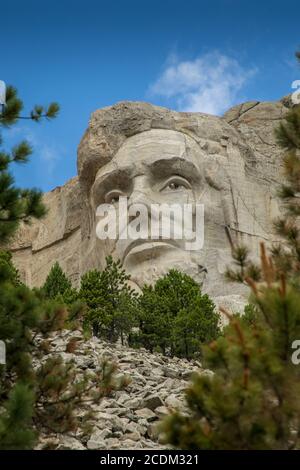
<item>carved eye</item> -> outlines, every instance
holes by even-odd
[[[176,191],[184,189],[191,189],[191,185],[190,184],[186,179],[182,177],[177,176],[175,177],[169,178],[165,183],[162,189],[163,190],[172,191]]]
[[[176,190],[180,188],[185,187],[183,185],[176,182],[171,182],[167,187],[167,188],[172,190]]]
[[[118,204],[119,202],[119,198],[125,195],[120,191],[116,190],[112,190],[114,191],[110,191],[107,195],[106,193],[105,200],[105,202],[109,204]]]

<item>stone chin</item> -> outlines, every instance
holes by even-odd
[[[170,241],[159,242],[161,241],[153,242],[142,242],[131,249],[124,259],[123,266],[126,271],[131,277],[131,281],[140,288],[146,283],[151,285],[160,277],[168,273],[169,269],[176,269],[191,276],[201,284],[205,283],[207,275],[206,268],[197,261],[197,254],[191,255],[190,252],[185,251]]]

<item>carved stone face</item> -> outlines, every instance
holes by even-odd
[[[225,236],[223,215],[220,202],[220,190],[208,181],[209,167],[206,154],[192,138],[180,132],[169,130],[156,129],[143,132],[127,139],[109,163],[101,167],[98,171],[90,193],[91,203],[94,213],[99,205],[105,203],[112,203],[119,210],[119,196],[128,197],[128,208],[132,204],[141,203],[150,209],[151,204],[168,204],[203,203],[205,208],[205,234],[209,234],[209,238],[204,237],[204,246],[199,252],[186,250],[185,240],[154,240],[150,238],[146,240],[96,240],[96,250],[103,255],[112,254],[115,259],[120,259],[135,285],[142,286],[145,282],[150,283],[173,268],[183,271],[205,284],[207,276],[210,276],[210,283],[213,287],[214,270],[216,270],[216,250],[219,246],[224,248],[224,240]]]
[[[44,282],[54,261],[59,260],[63,268],[77,286],[82,275],[92,269],[105,269],[105,257],[111,253],[115,259],[120,258],[137,286],[153,282],[171,268],[177,268],[203,283],[203,290],[226,308],[233,308],[227,298],[248,294],[247,288],[241,284],[224,281],[224,270],[232,263],[231,246],[236,242],[246,245],[250,249],[252,261],[259,256],[260,242],[269,243],[280,241],[274,231],[273,220],[282,216],[282,206],[278,204],[277,191],[282,181],[281,169],[278,164],[282,150],[275,144],[274,127],[289,109],[282,102],[266,103],[246,103],[233,108],[222,118],[201,113],[181,113],[146,103],[125,101],[93,112],[78,148],[78,177],[45,195],[45,202],[50,209],[46,218],[33,224],[22,227],[13,243],[14,260],[29,286],[39,286]],[[146,204],[168,202],[183,204],[187,201],[203,204],[205,209],[204,226],[204,246],[191,252],[180,240],[135,241],[131,244],[121,239],[101,241],[96,234],[97,223],[96,208],[104,202],[114,202],[116,208],[121,207],[117,200],[120,194],[128,196],[134,204],[137,200]],[[233,311],[242,311],[242,307],[236,306]]]

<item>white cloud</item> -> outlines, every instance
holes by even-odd
[[[237,102],[236,100],[241,89],[257,70],[243,68],[237,60],[217,52],[212,52],[198,57],[194,60],[190,61],[181,61],[175,56],[168,60],[167,64],[161,75],[150,88],[150,94],[154,96],[159,96],[174,101],[178,110],[182,111],[201,112],[213,114],[221,114]]]
[[[43,144],[39,149],[38,153],[39,153],[41,158],[45,164],[47,169],[48,174],[51,178],[54,175],[59,158],[59,154],[57,150],[55,148],[48,145]]]
[[[56,167],[56,165],[59,159],[59,153],[55,147],[46,143],[42,141],[41,137],[37,135],[37,131],[23,127],[23,135],[26,140],[33,146],[34,151],[39,159],[40,159],[42,164],[43,170],[46,174],[44,172],[44,175],[51,178],[54,174]]]

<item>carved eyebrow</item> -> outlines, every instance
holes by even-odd
[[[94,198],[103,195],[113,186],[120,188],[124,188],[129,186],[131,181],[132,173],[132,168],[128,167],[124,168],[115,167],[110,171],[108,170],[105,174],[97,176],[96,177],[92,187],[91,192]]]
[[[98,184],[102,184],[105,180],[109,178],[110,179],[115,177],[118,176],[123,173],[130,176],[131,171],[132,172],[133,168],[133,164],[124,166],[125,167],[119,166],[117,166],[115,162],[111,162],[101,167],[106,169],[105,173],[100,175],[96,176],[94,183]],[[100,169],[98,173],[102,170]]]
[[[201,179],[201,174],[199,169],[194,163],[183,158],[177,157],[165,159],[164,158],[154,161],[150,166],[151,172],[153,177],[161,179],[171,175],[170,173],[179,175],[191,180],[197,182]]]

